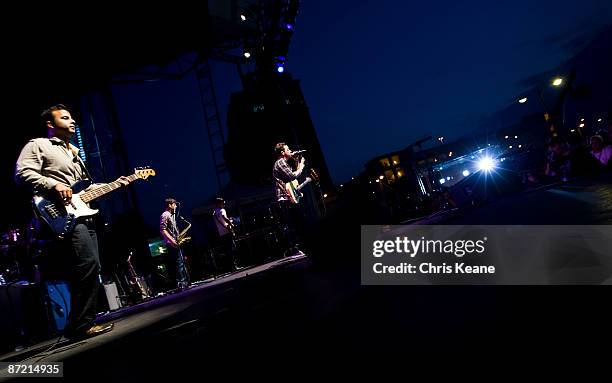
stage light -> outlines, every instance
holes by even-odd
[[[381,180],[385,177],[382,175],[380,176],[379,177],[380,181]]]
[[[292,31],[294,28],[293,24],[289,23],[287,23],[286,25],[285,23],[285,28],[288,30]]]
[[[326,194],[324,194],[323,197],[326,198],[329,196]]]
[[[518,102],[522,104],[526,102],[527,102],[528,98],[526,97],[524,97],[518,100]]]
[[[240,17],[242,21],[246,21],[246,16],[243,14],[241,14]]]
[[[586,124],[582,123],[578,126],[581,128],[585,127],[585,125]]]
[[[505,139],[508,139],[510,137],[507,135],[506,134]]]
[[[379,183],[381,181],[378,179],[376,179],[376,183]]]
[[[514,147],[511,145],[509,145],[509,149],[512,149]]]
[[[580,121],[583,122],[585,121],[585,118],[581,118]]]
[[[494,160],[490,157],[484,157],[480,159],[479,158],[477,165],[478,165],[478,169],[482,171],[488,172],[494,169]]]
[[[250,58],[251,56],[252,55],[248,52],[244,52],[244,54],[243,54],[245,58]]]
[[[282,65],[278,65],[277,68],[277,72],[279,73],[283,73],[284,71],[284,66]]]
[[[462,173],[464,177],[466,177],[470,175],[470,172],[468,170],[464,170]]]
[[[448,178],[447,176],[447,180],[450,181],[451,179],[450,175]]]
[[[518,136],[516,135],[513,137],[516,139],[518,139]]]
[[[604,120],[601,118],[600,118],[596,121],[601,122]]]
[[[440,184],[443,184],[447,181],[443,178],[441,178],[439,181]]]
[[[557,77],[559,78],[555,78],[552,83],[553,86],[559,86],[563,84],[563,78]]]
[[[522,147],[521,143],[519,146],[518,144],[518,148],[522,148]]]

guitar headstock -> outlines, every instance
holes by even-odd
[[[155,170],[149,167],[141,167],[135,169],[134,174],[139,178],[144,180],[151,176],[155,176],[156,174]]]

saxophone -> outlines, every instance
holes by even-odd
[[[179,217],[188,224],[187,225],[182,231],[181,231],[177,237],[176,241],[179,247],[184,244],[190,241],[192,237],[186,237],[186,234],[191,227],[191,223],[181,216]]]
[[[130,283],[133,288],[137,289],[140,294],[142,299],[150,298],[152,295],[152,293],[143,277],[139,276],[136,272],[131,262],[131,253],[127,260],[129,275],[130,273]]]

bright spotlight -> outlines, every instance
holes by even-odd
[[[464,177],[466,177],[470,175],[470,172],[468,170],[464,170],[462,173]]]
[[[562,85],[563,81],[563,79],[558,77],[559,78],[555,78],[552,83],[553,86],[558,86]]]
[[[527,102],[528,98],[526,97],[524,97],[518,100],[518,102],[522,104],[526,102]]]
[[[243,14],[241,14],[240,17],[242,21],[246,21],[246,16]]]
[[[244,54],[243,54],[245,58],[250,58],[251,56],[252,55],[248,52],[244,52]]]
[[[494,169],[494,160],[490,157],[484,157],[478,160],[478,169],[482,171],[488,172]]]
[[[440,184],[443,184],[447,181],[443,178],[441,178],[439,181]]]
[[[283,73],[284,71],[284,67],[281,65],[280,64],[277,68],[277,72],[279,73]]]

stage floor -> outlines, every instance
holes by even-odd
[[[280,259],[257,266],[247,268],[212,279],[193,283],[188,289],[173,292],[144,301],[140,303],[100,315],[97,321],[102,324],[112,322],[116,325],[111,332],[77,342],[70,342],[62,338],[56,338],[13,352],[0,356],[0,361],[19,362],[23,361],[30,362],[65,361],[77,358],[82,354],[90,354],[100,348],[114,347],[119,343],[125,344],[151,333],[161,336],[180,332],[213,318],[236,303],[236,295],[243,295],[256,290],[268,280],[285,279],[292,275],[299,278],[299,274],[310,265],[310,260],[303,255]]]

